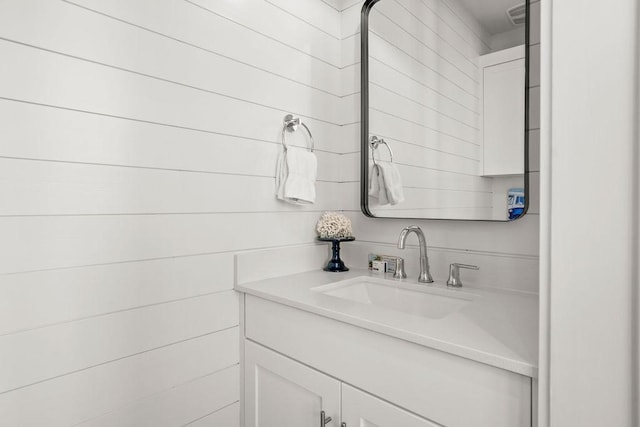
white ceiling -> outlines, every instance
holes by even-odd
[[[457,0],[485,29],[488,32],[492,35],[505,32],[516,28],[510,21],[506,12],[511,7],[524,3],[524,0]]]

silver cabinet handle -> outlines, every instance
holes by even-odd
[[[346,422],[342,422],[344,423],[341,423],[341,427],[347,427],[347,426]]]
[[[321,411],[320,418],[320,427],[324,427],[327,424],[332,421],[332,418],[330,417],[326,417],[325,411]]]

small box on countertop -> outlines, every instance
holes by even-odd
[[[372,262],[371,260],[371,271],[375,272],[384,273],[386,272],[387,268],[387,263],[384,261],[373,260]]]
[[[374,270],[374,262],[385,262],[385,267],[384,272],[393,274],[396,270],[397,266],[397,261],[400,257],[384,255],[373,254],[369,254],[368,259],[369,257],[369,269],[373,271],[381,271],[379,270]]]

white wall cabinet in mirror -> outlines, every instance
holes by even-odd
[[[524,172],[525,153],[524,149],[525,127],[524,119],[525,115],[525,46],[519,46],[480,56],[483,80],[482,124],[483,170],[483,175],[488,176],[518,175],[522,176]]]
[[[527,128],[528,118],[528,4],[520,0],[369,0],[363,5],[361,18],[362,36],[362,94],[361,206],[365,214],[374,217],[505,221],[514,220],[525,214],[528,202]]]

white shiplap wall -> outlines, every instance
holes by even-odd
[[[401,229],[411,223],[418,225],[425,231],[430,249],[431,270],[436,280],[444,281],[448,277],[448,263],[460,262],[480,265],[481,271],[464,273],[464,282],[470,285],[497,287],[532,292],[538,292],[539,223],[539,105],[540,5],[539,1],[531,1],[531,57],[530,106],[530,207],[527,215],[520,220],[506,223],[436,220],[372,219],[359,214],[359,78],[360,54],[359,50],[360,10],[363,2],[359,1],[342,10],[343,52],[344,67],[342,71],[344,86],[343,109],[345,116],[342,139],[351,147],[345,147],[344,164],[349,166],[342,175],[346,210],[353,212],[355,234],[359,240],[344,247],[345,259],[351,263],[361,265],[368,252],[393,254],[405,257],[408,274],[417,276],[418,254],[416,249],[405,251],[397,250],[396,243]],[[453,23],[462,10],[454,0],[419,0],[418,2],[436,14],[435,19],[447,20]]]
[[[319,211],[340,207],[342,143],[339,109],[342,94],[340,1],[254,0],[242,3],[217,0],[68,0],[14,0],[0,4],[0,237],[0,425],[42,426],[91,425],[167,425],[234,426],[239,420],[239,306],[233,287],[233,251],[311,243]],[[319,161],[318,203],[308,208],[281,204],[273,196],[274,174],[281,120],[286,113],[301,115],[314,133]]]

